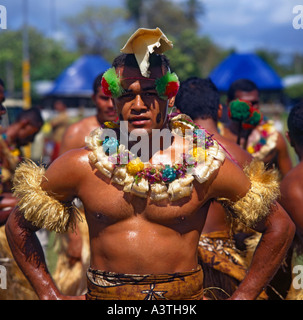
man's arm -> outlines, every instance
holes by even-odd
[[[246,276],[232,296],[231,300],[255,300],[261,292],[268,284],[279,268],[292,242],[295,231],[295,226],[283,208],[278,203],[272,204],[270,215],[255,228],[255,230],[262,233],[261,239],[256,249],[250,266]]]
[[[249,269],[246,276],[230,299],[235,300],[239,299],[244,300],[255,300],[258,296],[267,285],[278,269],[285,256],[294,236],[295,227],[291,220],[283,208],[274,201],[270,208],[270,214],[256,224],[255,230],[262,233],[262,237],[258,245]],[[215,184],[215,189],[220,190],[220,194],[232,201],[236,201],[247,195],[250,186],[250,181],[241,169],[230,162],[225,161],[224,165],[220,169]],[[257,202],[257,198],[252,200]]]
[[[7,239],[14,257],[18,265],[28,279],[40,300],[54,300],[62,298],[58,289],[57,289],[47,268],[42,248],[38,239],[35,233],[38,229],[31,225],[16,208],[11,214],[6,224],[6,231]]]
[[[76,297],[67,297],[62,295],[57,288],[48,270],[40,243],[35,233],[39,229],[33,225],[36,221],[29,222],[25,215],[20,209],[16,208],[10,216],[6,224],[7,239],[17,264],[28,279],[40,299],[84,299],[84,296]],[[78,153],[75,151],[70,154],[66,154],[54,162],[45,173],[45,178],[42,184],[43,190],[47,190],[49,196],[51,195],[52,206],[54,206],[53,200],[59,200],[64,203],[73,199],[75,194],[75,185],[79,185],[80,178],[78,173],[81,169],[77,160],[74,155]],[[29,198],[36,199],[34,195],[29,194]],[[45,204],[37,203],[36,208]],[[47,216],[44,220],[49,220]],[[27,176],[26,179],[32,179]],[[47,214],[49,215],[48,209]]]

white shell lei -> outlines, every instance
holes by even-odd
[[[225,158],[225,153],[215,139],[213,145],[206,148],[206,158],[205,162],[197,164],[190,173],[169,183],[159,182],[150,184],[144,177],[137,182],[135,182],[134,176],[128,173],[126,166],[115,165],[109,161],[109,157],[104,151],[100,142],[103,130],[101,127],[93,131],[89,136],[85,138],[86,145],[91,151],[89,154],[89,159],[101,173],[112,180],[112,182],[122,186],[124,192],[130,192],[140,197],[147,198],[149,194],[151,200],[156,201],[167,199],[175,201],[184,197],[190,196],[193,186],[192,182],[195,179],[200,183],[207,181],[215,170],[219,169]],[[183,133],[179,126],[173,126],[178,122],[182,122],[182,126],[188,129],[195,129],[195,127],[188,122],[184,123],[182,120],[192,120],[187,116],[182,114],[173,118],[170,122],[172,133],[183,136]],[[119,152],[127,151],[124,145],[120,144],[119,148]],[[146,162],[143,167],[150,167],[152,163]]]

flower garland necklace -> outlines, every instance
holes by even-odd
[[[268,120],[258,126],[252,133],[250,138],[248,142],[247,151],[255,158],[261,160],[265,158],[276,146],[278,137],[278,132],[275,127],[273,120]]]
[[[192,183],[195,178],[199,183],[206,182],[214,171],[220,167],[225,158],[225,154],[217,142],[208,134],[191,120],[191,118],[183,114],[179,114],[169,121],[169,126],[172,133],[183,137],[189,141],[192,148],[189,149],[187,154],[181,154],[179,159],[172,164],[156,164],[154,165],[149,162],[142,162],[140,158],[131,153],[118,139],[111,137],[102,138],[105,128],[117,130],[119,125],[111,122],[105,123],[102,127],[95,130],[86,138],[86,145],[91,151],[88,157],[98,170],[111,179],[113,183],[124,186],[123,191],[132,193],[140,197],[146,198],[149,194],[151,200],[156,201],[167,199],[174,201],[191,195],[193,185]],[[117,150],[117,152],[109,152],[109,150]]]

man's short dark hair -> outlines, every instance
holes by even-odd
[[[179,90],[175,100],[175,106],[183,113],[187,114],[194,120],[198,118],[204,119],[208,119],[210,118],[217,122],[217,118],[218,110],[220,102],[220,96],[219,92],[217,88],[210,78],[203,79],[196,77],[191,77],[181,83]]]
[[[287,123],[290,137],[293,142],[302,147],[303,147],[303,102],[300,102],[292,108],[289,114]]]
[[[101,82],[104,72],[100,73],[95,79],[93,85],[93,93],[96,94],[98,93],[98,88],[101,87]]]
[[[231,101],[235,99],[235,97],[236,91],[240,91],[249,92],[256,90],[258,91],[258,88],[256,84],[252,81],[248,79],[239,79],[235,81],[230,85],[230,86],[227,93],[228,100]]]
[[[24,120],[28,120],[30,124],[40,129],[43,126],[44,122],[43,118],[42,117],[40,109],[36,107],[31,107],[31,108],[23,110],[19,113],[16,119],[16,123],[17,122]]]
[[[1,85],[4,89],[5,88],[5,84],[3,80],[0,78],[0,87]]]
[[[130,67],[139,68],[137,61],[134,54],[128,54],[122,53],[113,60],[112,66],[116,68],[126,66]],[[154,53],[150,55],[149,59],[150,67],[162,66],[166,69],[164,70],[169,70],[170,68],[170,64],[168,58],[164,55],[163,54],[159,55]]]

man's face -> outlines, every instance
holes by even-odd
[[[18,130],[18,134],[16,138],[16,142],[17,146],[24,146],[34,141],[34,139],[36,135],[39,131],[39,128],[36,127],[29,123],[22,125],[22,127]]]
[[[92,96],[93,100],[97,108],[97,114],[99,121],[103,122],[116,120],[117,116],[116,110],[114,106],[113,101],[110,97],[105,96],[102,92],[102,88],[98,87],[97,93]]]
[[[168,100],[164,100],[159,97],[155,88],[155,79],[162,77],[163,73],[161,67],[154,67],[150,69],[151,73],[150,78],[143,78],[139,69],[126,66],[117,69],[116,71],[122,75],[122,85],[124,92],[121,97],[115,99],[117,109],[120,120],[128,121],[128,130],[130,132],[136,129],[140,132],[142,130],[149,135],[152,133],[152,129],[162,129],[167,117],[167,112]]]
[[[260,109],[259,102],[259,94],[258,90],[249,91],[249,92],[238,90],[235,93],[235,99],[240,99],[245,100],[251,102],[254,108],[259,109]]]
[[[3,107],[3,103],[5,100],[5,92],[4,87],[0,85],[0,120],[1,120],[3,115],[6,114],[6,110],[4,106]]]

